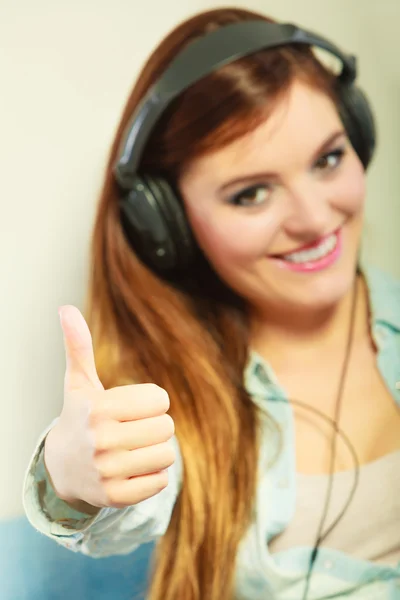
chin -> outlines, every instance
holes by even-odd
[[[312,281],[297,286],[297,292],[290,297],[296,299],[296,304],[300,307],[316,310],[322,310],[332,308],[343,300],[350,292],[354,284],[356,269],[355,264],[345,270],[343,269],[336,273],[327,271],[324,275],[321,274]]]

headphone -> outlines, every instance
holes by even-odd
[[[138,171],[142,154],[151,133],[158,120],[173,100],[194,83],[225,65],[252,53],[289,44],[303,44],[323,49],[340,60],[342,68],[337,78],[340,116],[351,142],[363,165],[367,167],[373,155],[376,138],[374,118],[366,96],[355,83],[357,73],[355,56],[346,54],[329,41],[318,35],[289,23],[281,24],[258,20],[253,20],[226,25],[191,43],[178,54],[155,84],[149,90],[133,115],[124,133],[117,161],[114,168],[114,176],[121,190],[119,207],[121,223],[129,244],[148,267],[159,275],[174,276],[184,272],[194,259],[196,245],[180,199],[167,180]]]

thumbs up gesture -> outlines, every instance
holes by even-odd
[[[73,504],[81,501],[94,507],[113,507],[120,508],[135,504],[156,494],[168,485],[168,474],[166,470],[175,460],[174,449],[170,440],[174,434],[173,420],[167,413],[169,406],[169,399],[166,391],[153,384],[130,385],[104,390],[97,374],[90,331],[87,324],[79,310],[72,306],[64,306],[59,310],[64,339],[66,358],[66,366],[63,408],[60,417],[46,438],[44,455],[46,467],[56,494],[62,499]]]

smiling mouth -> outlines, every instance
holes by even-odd
[[[342,237],[341,227],[334,232],[315,242],[294,252],[271,256],[271,259],[276,261],[281,266],[296,271],[314,271],[326,268],[335,262],[341,254]]]
[[[305,249],[286,254],[280,256],[280,258],[286,260],[290,262],[299,263],[313,261],[320,259],[327,255],[335,248],[337,241],[337,233],[335,232],[325,238],[317,244],[308,249]]]

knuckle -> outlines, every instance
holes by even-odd
[[[112,438],[110,428],[102,424],[96,426],[92,428],[93,443],[96,451],[102,451],[109,450],[112,446]]]
[[[158,491],[162,491],[163,489],[167,488],[169,481],[169,475],[167,470],[164,470],[159,473],[158,473],[156,486]]]
[[[94,403],[92,403],[89,407],[88,415],[88,419],[89,425],[93,427],[103,419],[104,415],[102,410],[100,406],[98,406]]]
[[[100,486],[93,495],[93,497],[89,497],[87,501],[93,506],[100,508],[109,507],[112,505],[112,501],[109,497],[107,490],[104,484],[100,484]]]
[[[165,435],[169,438],[173,437],[175,433],[175,426],[174,421],[170,415],[166,414],[162,416],[162,425]]]
[[[159,396],[160,408],[164,410],[165,412],[169,410],[170,406],[170,399],[168,394],[166,390],[159,388]]]
[[[151,476],[151,481],[144,485],[142,478],[136,479],[130,477],[130,484],[128,488],[119,481],[111,480],[104,485],[107,506],[118,508],[135,505],[137,503],[153,496],[160,492],[168,486],[169,479],[167,470],[163,470]]]
[[[135,493],[131,494],[127,494],[127,491],[125,487],[120,480],[111,479],[104,484],[105,494],[107,498],[108,506],[117,508],[121,508],[129,505],[134,503],[134,499]]]
[[[157,404],[160,410],[167,411],[170,407],[170,402],[168,393],[165,389],[153,383],[149,383],[148,386],[149,393],[153,396],[153,398],[157,400]]]
[[[106,405],[105,403],[104,396],[94,395],[89,397],[87,401],[88,407],[88,421],[91,426],[95,425],[107,417]]]
[[[171,443],[167,443],[165,447],[165,449],[163,449],[163,459],[166,466],[171,466],[176,460],[176,452],[175,448]]]
[[[118,507],[124,505],[122,497],[119,491],[117,486],[116,486],[109,483],[105,485],[105,494],[107,505],[113,507]]]
[[[113,476],[113,470],[110,463],[109,459],[106,455],[94,456],[94,462],[95,468],[98,474],[101,479],[105,479],[109,478]]]
[[[120,482],[115,481],[111,481],[107,486],[107,491],[108,505],[115,508],[122,508],[128,506],[135,505],[138,501],[142,499],[142,494],[139,486],[139,488],[135,485],[131,486],[129,490],[125,489],[124,486],[120,485]]]

